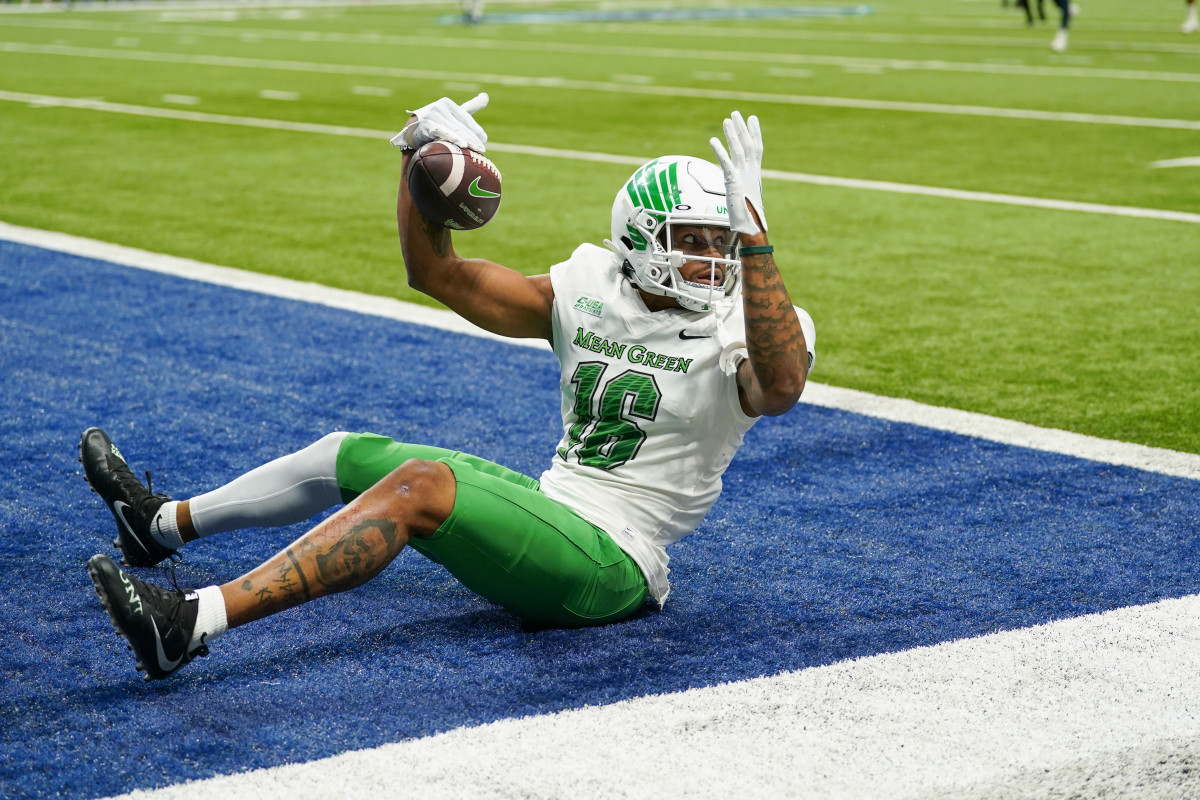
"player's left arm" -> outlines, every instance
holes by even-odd
[[[804,388],[808,370],[808,351],[803,330],[770,249],[762,203],[761,176],[762,140],[757,118],[752,116],[746,122],[736,110],[723,124],[729,151],[714,137],[710,142],[724,172],[731,229],[740,232],[743,292],[748,357],[738,368],[737,378],[742,408],[749,415],[777,416],[790,410],[797,402]]]
[[[739,366],[737,378],[743,410],[749,415],[777,416],[790,410],[801,396],[808,373],[808,357],[804,332],[771,253],[743,256],[743,301],[749,357]],[[746,246],[768,245],[767,236],[745,237]]]

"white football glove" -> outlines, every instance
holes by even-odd
[[[481,93],[460,106],[448,98],[444,97],[415,111],[410,111],[417,119],[407,125],[390,140],[392,145],[407,150],[414,150],[432,141],[444,141],[481,153],[485,152],[487,134],[471,116],[487,105],[489,98],[488,93]]]
[[[724,121],[723,128],[729,147],[728,153],[718,137],[711,138],[710,143],[724,173],[730,226],[732,230],[749,234],[759,233],[760,229],[746,205],[747,200],[756,212],[763,231],[767,229],[762,197],[761,170],[763,147],[761,131],[757,117],[751,114],[747,123],[738,111],[734,111],[729,118]]]

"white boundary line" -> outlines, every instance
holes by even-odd
[[[789,105],[1043,121],[1164,129],[1200,131],[1200,120],[1167,119],[1012,108],[999,108],[962,104],[947,104],[725,90],[706,88],[667,86],[567,79],[555,76],[536,77],[480,73],[456,73],[428,70],[224,56],[78,47],[66,45],[36,45],[3,41],[0,52],[38,54],[119,60],[327,74],[355,75],[476,84],[657,96],[675,99],[683,97]]]
[[[1184,478],[1200,479],[1200,455],[1113,441],[974,413],[809,382],[802,400],[808,404],[931,428],[1001,443]],[[460,333],[500,340],[516,345],[548,350],[546,343],[539,340],[513,340],[487,333],[452,313],[402,301],[199,262],[63,234],[15,226],[0,221],[0,239],[263,294],[358,312]]]
[[[249,771],[124,795],[132,800],[206,800],[213,797],[480,798],[705,798],[753,797],[852,800],[867,798],[986,800],[1007,797],[1131,798],[1136,799],[1196,797],[1195,759],[1200,728],[1200,681],[1200,597],[1190,596],[937,645],[732,683],[490,723],[307,762]]]
[[[763,170],[764,177],[792,182],[851,189],[877,191],[1024,207],[1196,224],[1200,224],[1200,213],[1110,205],[907,184],[772,170]],[[382,140],[390,138],[394,132],[351,127],[206,113],[173,108],[159,108],[108,102],[93,98],[68,98],[4,91],[0,89],[0,101],[24,103],[34,107],[60,107],[185,121]],[[635,167],[644,163],[644,158],[592,152],[490,142],[489,149],[496,152],[625,165]]]

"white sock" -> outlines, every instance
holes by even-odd
[[[170,549],[175,550],[182,548],[184,543],[180,534],[177,523],[177,513],[178,501],[167,501],[162,505],[152,521],[150,527],[151,536],[159,544]]]
[[[199,604],[197,619],[188,649],[189,653],[194,649],[212,642],[227,631],[227,622],[225,602],[219,587],[214,585],[200,589],[195,592]]]

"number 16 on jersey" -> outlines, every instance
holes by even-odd
[[[636,456],[647,435],[640,423],[653,422],[658,412],[661,395],[654,376],[632,370],[625,371],[601,385],[601,381],[609,365],[602,362],[581,362],[570,379],[575,388],[574,413],[578,419],[568,427],[566,445],[558,449],[557,454],[565,460],[576,457],[581,465],[610,470],[625,464]]]

